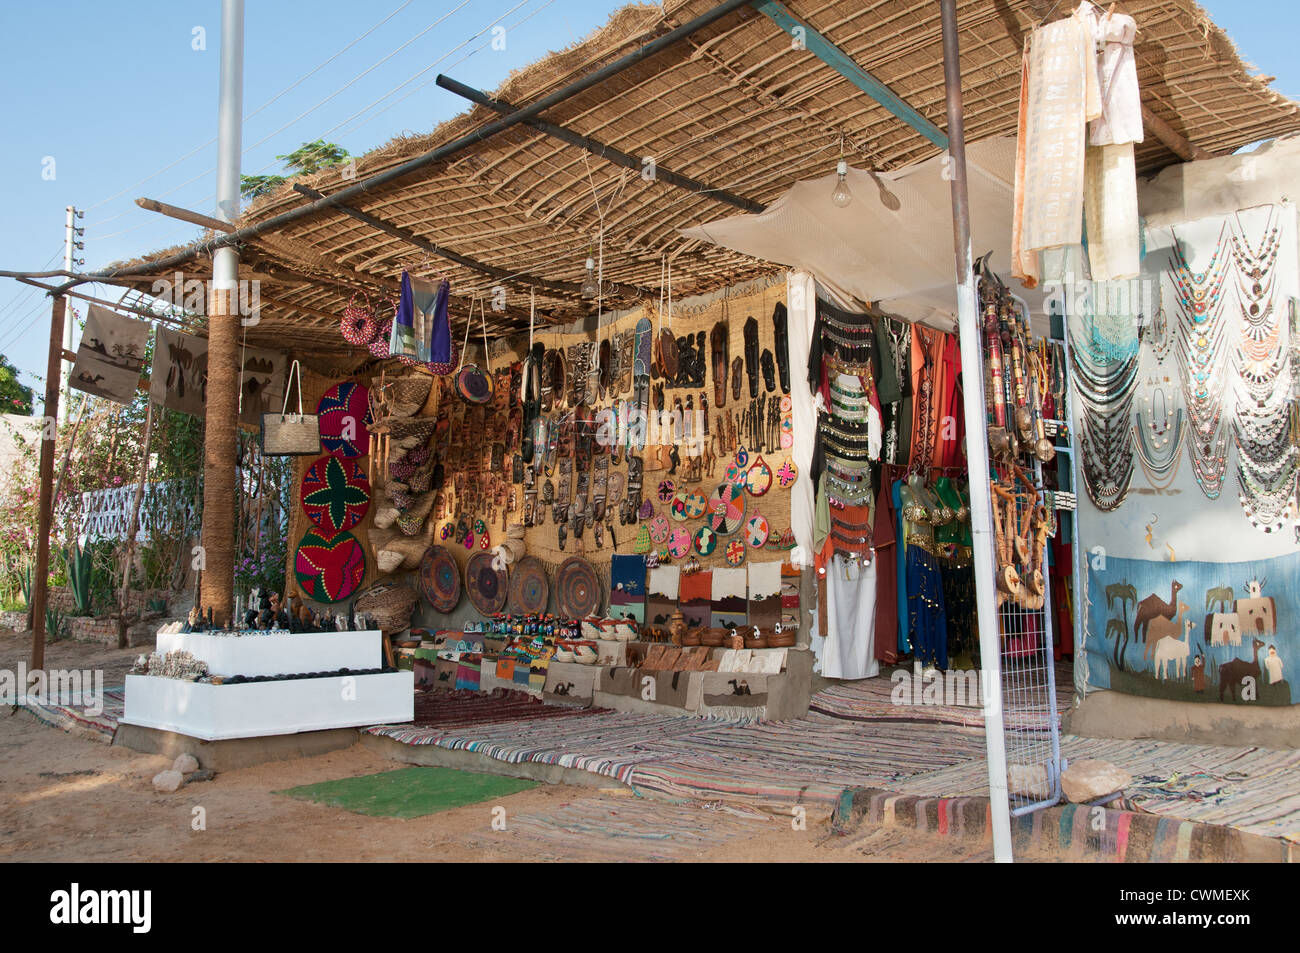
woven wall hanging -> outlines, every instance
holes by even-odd
[[[333,603],[347,599],[358,590],[366,572],[366,559],[364,547],[351,533],[343,532],[331,535],[323,534],[318,529],[311,529],[303,537],[296,551],[294,565],[296,578],[305,595],[316,602]]]
[[[300,490],[300,498],[306,517],[327,536],[351,529],[362,521],[370,506],[371,487],[364,468],[356,460],[326,456],[315,461],[304,474]]]

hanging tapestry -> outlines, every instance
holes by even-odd
[[[150,387],[150,398],[156,404],[168,409],[202,418],[205,414],[208,345],[207,339],[158,326],[156,333]]]
[[[300,496],[305,515],[327,536],[353,528],[362,521],[370,506],[371,488],[364,469],[356,461],[327,456],[319,459],[310,466],[303,477]]]
[[[281,352],[242,347],[239,353],[242,362],[238,418],[241,425],[255,428],[260,426],[263,414],[283,409],[286,362],[285,354]]]
[[[772,561],[761,563],[750,563],[747,569],[748,577],[748,621],[751,626],[756,626],[765,634],[771,632],[781,621],[782,610],[781,599],[782,584],[781,575],[782,562]]]
[[[351,459],[366,455],[369,450],[369,427],[372,422],[368,402],[368,388],[350,380],[331,386],[321,398],[317,410],[319,422],[322,448],[332,455]]]
[[[645,621],[654,626],[667,626],[678,606],[680,582],[682,578],[680,566],[662,565],[649,570],[645,616]]]
[[[350,533],[325,534],[313,528],[304,535],[296,551],[294,568],[298,584],[308,598],[320,603],[333,603],[347,599],[357,591],[365,574],[366,560],[364,546]]]
[[[613,618],[626,618],[633,619],[640,623],[645,620],[646,600],[646,572],[645,557],[638,555],[616,555],[612,556],[610,572],[610,595],[608,615]]]
[[[712,570],[681,574],[679,593],[679,608],[689,627],[711,627],[712,589]]]
[[[744,568],[715,569],[712,574],[710,625],[715,628],[727,628],[736,627],[743,630],[748,620],[747,609],[747,574]]]
[[[150,327],[149,323],[124,316],[95,304],[90,303],[77,353],[69,378],[70,386],[86,393],[122,404],[132,404],[142,374]]]

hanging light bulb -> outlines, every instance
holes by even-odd
[[[598,298],[600,291],[599,284],[595,275],[595,262],[593,258],[589,256],[585,263],[586,275],[581,287],[580,292],[582,297],[587,300]]]
[[[852,201],[853,196],[846,180],[847,164],[842,158],[837,165],[838,181],[831,196],[831,201],[836,207],[843,208],[847,207]]]

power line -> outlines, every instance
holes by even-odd
[[[312,69],[305,73],[243,118],[243,122],[247,122],[289,92],[360,42],[411,4],[415,0],[406,0],[402,4],[359,36]],[[216,142],[217,138],[213,137],[161,169],[101,201],[89,206],[87,210],[93,210],[121,196],[167,171]],[[128,212],[123,212],[100,221],[100,226]]]

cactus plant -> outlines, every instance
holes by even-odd
[[[93,564],[93,551],[88,547],[82,547],[75,539],[64,552],[69,584],[78,614],[87,615],[91,613],[91,596],[94,573]]]
[[[61,628],[65,622],[62,614],[56,607],[47,607],[45,612],[46,624],[46,637],[47,641],[57,641],[61,636]]]

